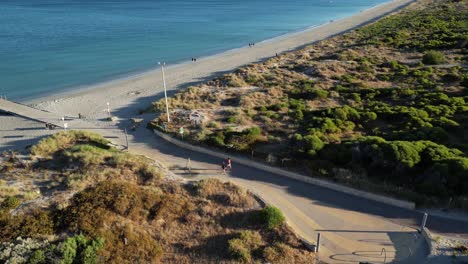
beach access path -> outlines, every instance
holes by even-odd
[[[382,263],[389,262],[393,259],[409,263],[420,263],[427,252],[415,228],[419,224],[421,213],[389,206],[297,181],[255,169],[234,164],[234,171],[228,176],[223,176],[220,172],[219,159],[181,149],[157,137],[149,130],[143,127],[152,115],[138,116],[138,112],[162,96],[162,85],[160,72],[158,69],[135,76],[86,88],[73,93],[56,95],[31,102],[33,106],[59,115],[76,116],[80,113],[88,119],[70,122],[70,129],[84,129],[100,133],[117,144],[126,145],[123,129],[130,126],[130,118],[136,117],[143,118],[143,125],[129,134],[129,152],[145,155],[161,162],[179,173],[178,168],[184,168],[189,157],[198,176],[192,179],[215,177],[232,181],[252,190],[268,202],[280,208],[284,213],[289,223],[299,235],[314,244],[317,232],[321,232],[322,238],[320,255],[322,260],[332,263],[355,263],[362,261]],[[200,59],[193,63],[186,63],[168,67],[166,73],[167,84],[170,93],[193,84],[207,80],[243,65],[261,60],[326,38],[352,29],[379,18],[408,4],[413,0],[395,0],[362,12],[351,17],[329,23],[322,26],[257,44],[251,48],[247,47]],[[463,222],[430,216],[428,226],[437,232],[455,235],[462,235],[468,233]],[[8,129],[1,131],[2,143],[10,148],[21,144],[21,139],[9,139],[4,137],[10,135],[18,129],[23,131],[24,119],[8,117]],[[109,103],[112,115],[119,118],[115,123],[107,121],[107,103]],[[34,130],[34,134],[39,138],[40,131]],[[385,247],[386,256],[380,254]]]

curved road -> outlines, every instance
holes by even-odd
[[[130,136],[130,151],[148,156],[171,166],[174,173],[181,175],[188,179],[196,180],[208,177],[213,177],[232,181],[251,190],[259,195],[268,202],[280,208],[284,213],[290,226],[301,236],[308,241],[314,242],[318,231],[322,234],[320,259],[330,263],[355,263],[367,261],[374,263],[383,263],[385,256],[381,255],[382,247],[386,252],[386,264],[392,260],[399,263],[422,263],[428,252],[425,244],[416,230],[420,223],[423,214],[417,211],[404,209],[376,202],[298,181],[246,166],[233,164],[233,171],[227,176],[222,174],[220,168],[220,160],[214,157],[180,148],[159,138],[146,128],[141,127]],[[434,232],[454,236],[468,237],[468,222],[433,216],[429,216],[426,226]],[[188,176],[185,168],[189,157],[191,160],[194,176]]]

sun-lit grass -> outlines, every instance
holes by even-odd
[[[52,154],[59,150],[65,149],[77,143],[93,145],[102,148],[108,148],[109,141],[104,138],[100,135],[93,133],[85,131],[75,130],[67,131],[59,132],[51,136],[41,140],[38,144],[34,145],[31,149],[31,154],[41,156],[47,156]]]

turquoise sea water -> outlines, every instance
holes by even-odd
[[[311,26],[323,24],[332,19],[342,18],[387,1],[385,0],[187,0],[0,0],[0,95],[7,95],[9,99],[23,100],[50,94],[56,91],[63,91],[77,86],[90,84],[146,70],[156,66],[158,61],[165,61],[170,64],[188,60],[193,57],[200,57],[243,46],[250,42],[257,42]]]

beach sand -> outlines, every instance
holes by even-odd
[[[211,79],[216,76],[233,70],[241,66],[275,56],[276,53],[281,53],[297,49],[304,46],[353,29],[375,20],[399,9],[415,0],[394,0],[361,12],[350,17],[328,23],[324,25],[308,29],[304,31],[290,34],[258,43],[253,47],[249,47],[247,39],[246,47],[228,51],[217,55],[198,59],[194,62],[188,62],[175,65],[167,65],[166,74],[167,87],[170,94],[187,86]],[[154,101],[163,95],[161,72],[159,68],[141,74],[92,86],[79,88],[72,92],[57,94],[27,102],[35,107],[62,115],[76,116],[80,113],[90,119],[99,120],[106,117],[107,102],[109,102],[112,114],[122,119],[126,119],[137,116],[138,111],[149,106],[150,102]],[[99,125],[100,121],[93,124]]]

